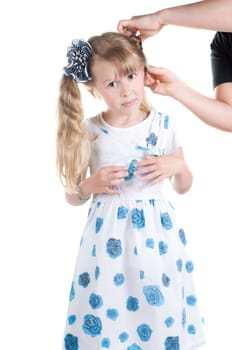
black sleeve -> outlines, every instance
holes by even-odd
[[[211,47],[211,63],[213,79],[213,84],[214,88],[220,84],[228,82],[232,82],[232,33],[221,32],[217,32],[214,37],[210,47]]]

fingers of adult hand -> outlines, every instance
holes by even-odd
[[[151,65],[147,65],[147,72],[151,74],[153,76],[162,75],[166,73],[168,71],[165,68],[161,67],[156,67]]]
[[[120,20],[117,25],[117,29],[119,32],[124,34],[125,31],[127,27],[128,20]]]
[[[160,81],[157,79],[150,87],[151,91],[156,94],[162,94],[162,92],[160,88]]]
[[[131,26],[130,24],[130,20],[120,20],[118,24],[117,29],[120,33],[130,36],[135,36],[137,32],[137,29]]]

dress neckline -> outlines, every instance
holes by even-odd
[[[147,124],[155,113],[156,113],[154,109],[152,109],[149,113],[147,117],[143,120],[139,122],[138,123],[131,126],[125,127],[118,127],[112,126],[105,121],[103,117],[103,112],[101,112],[98,116],[99,119],[102,125],[103,125],[108,129],[116,131],[129,130],[130,130],[141,127],[143,125]]]

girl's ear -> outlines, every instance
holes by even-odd
[[[145,70],[144,79],[144,85],[148,87],[149,87],[154,84],[155,80],[155,78],[149,73]]]
[[[88,87],[87,89],[90,94],[95,98],[96,98],[100,99],[101,97],[97,90],[95,89],[93,88],[95,87]]]

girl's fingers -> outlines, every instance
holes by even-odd
[[[109,166],[104,169],[109,173],[114,172],[127,171],[127,167],[125,166]]]
[[[123,183],[124,182],[125,182],[124,178],[120,179],[116,179],[111,181],[111,185],[118,185]]]
[[[135,171],[134,174],[137,175],[142,175],[147,173],[151,173],[152,172],[157,171],[158,167],[157,168],[157,164],[151,164],[149,165],[143,166],[138,169],[140,170]]]

